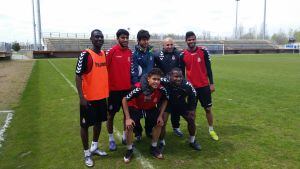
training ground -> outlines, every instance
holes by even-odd
[[[108,151],[108,137],[105,122],[102,126],[102,131],[100,137],[100,147],[110,154],[106,157],[94,157],[95,168],[152,168],[156,169],[179,168],[203,169],[210,168],[242,169],[247,168],[283,168],[296,169],[300,168],[300,59],[300,54],[260,54],[256,55],[226,55],[211,58],[216,90],[213,94],[213,109],[215,121],[215,129],[221,139],[216,142],[209,137],[207,124],[204,112],[198,105],[196,116],[197,130],[196,140],[202,145],[202,151],[194,151],[188,145],[188,134],[185,121],[181,118],[181,128],[184,133],[184,137],[180,138],[174,135],[168,122],[164,160],[154,159],[149,153],[150,140],[144,136],[141,142],[136,144],[135,156],[130,164],[123,163],[123,157],[126,147],[122,145],[119,137],[122,132],[122,112],[117,113],[115,121],[116,137],[118,147],[117,151],[112,152]],[[14,110],[11,122],[4,135],[4,140],[0,149],[0,169],[7,169],[18,168],[35,169],[45,168],[50,169],[76,169],[85,168],[83,158],[82,146],[79,134],[79,112],[78,97],[74,85],[76,59],[42,59],[36,60],[32,72],[19,103],[10,109]]]

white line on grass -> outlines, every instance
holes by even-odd
[[[48,61],[54,68],[67,82],[70,86],[71,87],[71,89],[72,87],[77,94],[77,89],[76,88],[72,83],[71,81],[67,79],[63,73],[54,65],[56,64],[51,63],[53,62],[48,59]]]
[[[149,169],[154,169],[153,165],[146,159],[143,157],[139,150],[135,148],[135,151],[137,158],[140,162],[142,167],[146,169],[146,168]],[[53,67],[67,82],[70,86],[72,88],[73,88],[76,93],[78,93],[76,87],[72,84],[70,80],[68,80],[64,74],[56,67],[54,63],[52,63],[48,58],[48,61]],[[119,140],[123,139],[122,138],[122,137],[119,131],[117,130],[115,130],[116,133]]]
[[[15,111],[10,110],[6,110],[4,111],[0,111],[0,113],[8,113],[4,124],[2,128],[1,126],[0,133],[0,147],[1,149],[2,145],[1,143],[5,140],[4,138],[4,134],[10,123],[12,118],[13,118],[13,112]]]
[[[139,150],[135,148],[134,150],[136,155],[137,155],[137,159],[139,160],[143,168],[152,169],[154,169],[153,165],[146,159],[143,157]],[[122,138],[122,137],[121,133],[117,130],[115,130],[115,132],[119,140],[123,139]]]
[[[13,113],[15,111],[11,110],[2,110],[1,109],[0,114],[3,113]]]

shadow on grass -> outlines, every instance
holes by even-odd
[[[223,154],[227,154],[236,151],[234,144],[236,142],[230,137],[237,137],[238,139],[242,139],[247,136],[255,134],[257,131],[256,129],[250,126],[236,125],[226,125],[222,126],[218,126],[217,132],[220,138],[219,142],[211,139],[207,131],[202,130],[198,132],[196,138],[197,142],[201,144],[203,150],[199,151],[193,150],[189,145],[188,138],[189,138],[187,130],[184,130],[185,137],[179,138],[172,133],[167,131],[166,140],[167,144],[164,151],[165,155],[178,156],[178,158],[186,159],[197,158],[199,155],[205,158],[211,158],[211,157],[215,158]]]
[[[230,136],[241,135],[253,133],[257,132],[257,128],[256,130],[255,128],[251,126],[237,125],[221,125],[223,126],[218,126],[218,131],[223,137]]]
[[[170,167],[173,164],[184,168],[188,166],[191,167],[197,167],[200,165],[206,166],[206,163],[212,163],[213,161],[224,160],[224,158],[239,151],[238,145],[234,145],[240,142],[249,136],[254,134],[258,131],[256,129],[250,126],[236,125],[225,125],[217,127],[217,131],[220,137],[220,141],[213,141],[208,134],[207,130],[199,130],[196,137],[197,142],[201,144],[203,150],[199,151],[193,150],[189,145],[189,138],[187,130],[182,127],[184,133],[184,137],[175,136],[171,130],[167,130],[166,137],[165,136],[166,144],[163,153],[165,160],[160,160],[154,159],[151,155],[149,151],[150,147],[151,139],[143,135],[141,142],[135,144],[135,146],[144,158],[148,160],[152,164],[159,168],[158,166]],[[94,158],[95,162],[99,163],[109,163],[113,159],[115,166],[124,167],[123,156],[126,150],[126,146],[122,145],[118,139],[117,141],[118,147],[117,151],[112,152],[108,151],[109,156],[104,158],[100,157]],[[135,152],[134,158],[131,165],[138,166],[141,164],[137,159],[137,155]],[[108,146],[106,142],[104,146]],[[197,161],[197,164],[194,162]]]

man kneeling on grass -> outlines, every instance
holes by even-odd
[[[163,120],[162,116],[167,104],[168,95],[166,89],[160,85],[160,80],[162,73],[160,69],[154,67],[149,73],[142,77],[147,79],[145,80],[141,80],[142,83],[137,83],[134,88],[127,96],[123,98],[122,103],[126,120],[126,133],[127,151],[124,157],[124,162],[129,163],[133,155],[133,130],[135,130],[135,124],[140,122],[140,120],[144,114],[145,118],[145,122],[148,126],[152,128],[152,143],[150,149],[150,153],[155,157],[159,159],[164,158],[161,152],[157,146],[157,142],[160,135],[163,124]],[[161,102],[160,107],[157,107],[157,103]]]

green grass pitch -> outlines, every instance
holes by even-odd
[[[212,62],[216,91],[213,95],[213,109],[215,121],[215,129],[221,139],[217,142],[210,139],[204,112],[198,105],[197,112],[197,141],[202,144],[203,150],[199,152],[192,150],[187,143],[188,134],[185,121],[181,118],[181,128],[184,132],[184,138],[178,138],[172,133],[169,120],[166,139],[167,145],[164,152],[165,160],[157,160],[151,157],[149,153],[150,140],[144,137],[141,143],[137,143],[136,147],[144,158],[154,169],[177,168],[282,168],[300,168],[300,55],[276,54],[268,54],[264,55],[228,55],[212,58]],[[0,149],[0,169],[20,168],[37,169],[44,168],[51,169],[64,168],[69,169],[84,168],[82,147],[79,132],[79,115],[78,96],[66,81],[54,68],[47,59],[37,60],[19,105],[14,108],[15,112],[14,117],[5,135],[5,141]],[[100,138],[100,147],[110,154],[106,157],[94,157],[95,163],[95,168],[147,168],[136,155],[130,164],[124,164],[123,157],[126,147],[117,139],[118,149],[114,152],[108,152],[108,136],[104,122]],[[52,63],[74,84],[75,65],[76,59],[51,59]],[[122,115],[120,111],[116,116],[114,127],[122,133]]]

